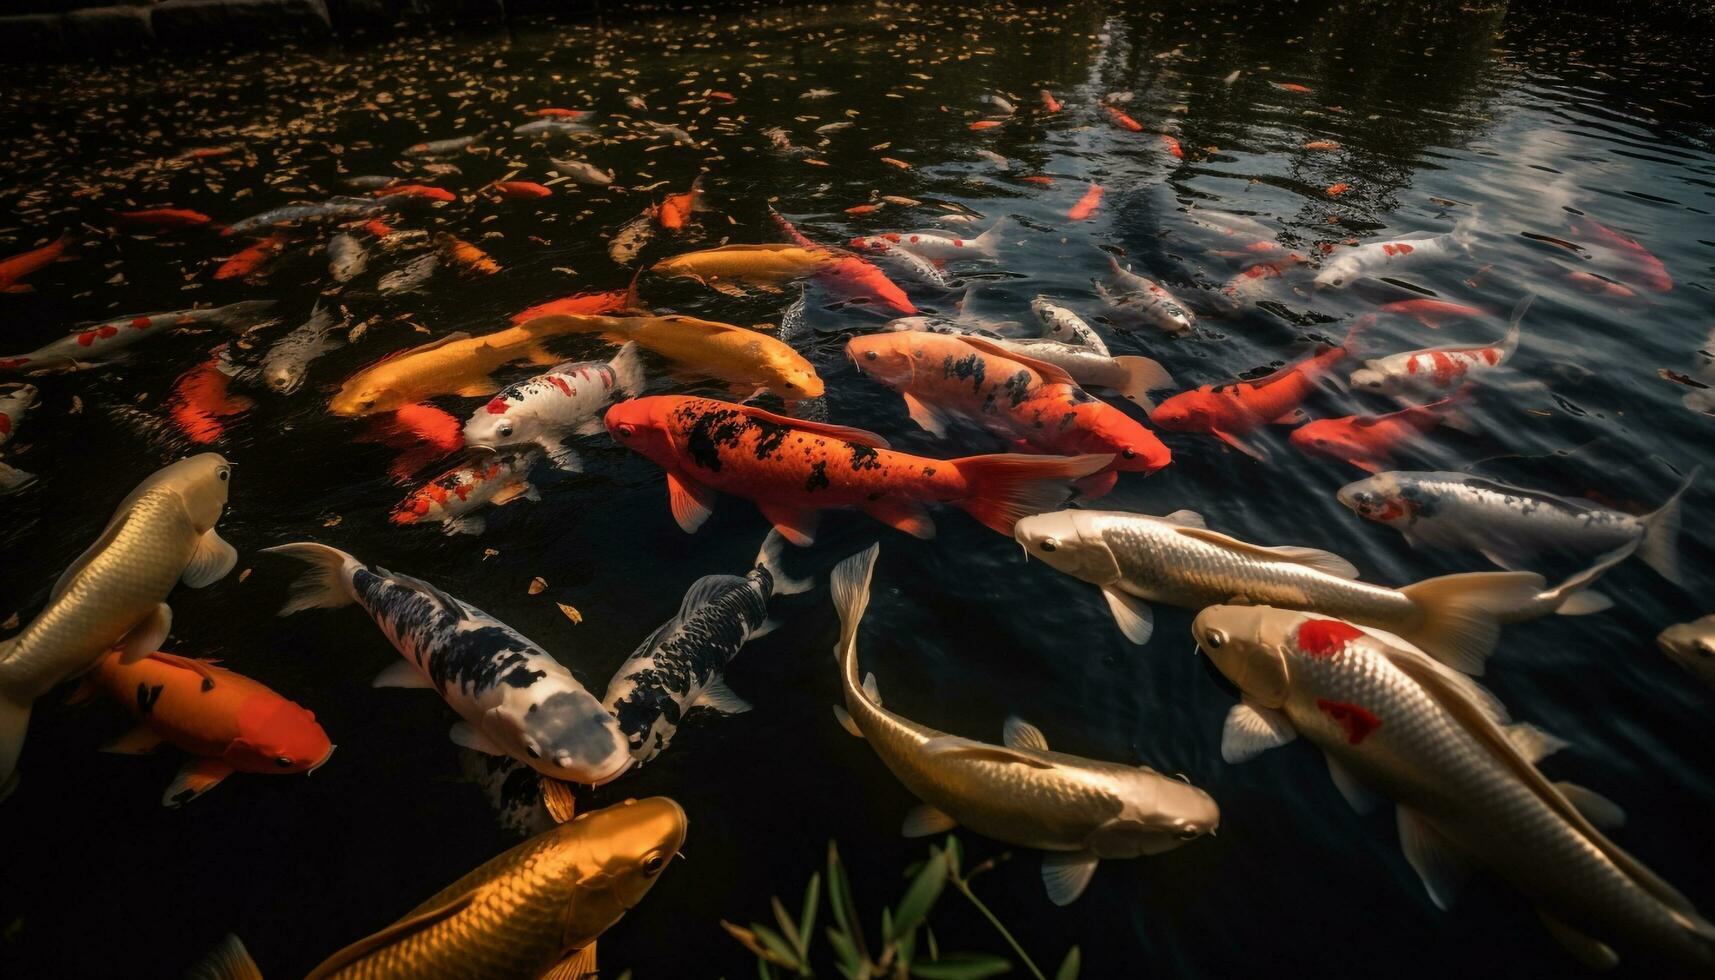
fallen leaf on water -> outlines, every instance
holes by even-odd
[[[545,579],[540,576],[536,576],[531,581],[527,590],[529,595],[536,595],[541,593],[547,589],[548,585]]]
[[[240,572],[238,578],[238,582],[243,583],[252,573],[253,569],[247,568]]]
[[[581,623],[583,620],[581,613],[573,606],[563,603],[556,603],[557,607],[569,620],[575,624]]]
[[[488,558],[496,556],[501,553],[498,550],[490,548],[484,548],[483,560],[487,560]]]
[[[330,528],[338,525],[342,522],[343,517],[339,515],[335,515],[324,520],[323,526]]]

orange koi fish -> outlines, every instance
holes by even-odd
[[[1636,241],[1623,235],[1592,219],[1586,219],[1574,222],[1575,230],[1584,235],[1593,235],[1601,240],[1610,248],[1623,253],[1634,267],[1643,286],[1655,292],[1667,292],[1673,289],[1673,280],[1662,261]]]
[[[1116,107],[1111,105],[1104,104],[1103,108],[1115,123],[1125,129],[1134,133],[1143,131],[1143,125]]]
[[[449,202],[457,200],[457,194],[442,188],[420,184],[404,184],[375,190],[370,193],[376,197],[387,197],[400,196],[438,202]]]
[[[1394,455],[1400,448],[1444,423],[1463,423],[1455,406],[1462,399],[1459,394],[1432,403],[1378,416],[1359,415],[1313,421],[1294,430],[1290,435],[1290,442],[1305,454],[1345,461],[1367,472],[1376,473],[1392,464]]]
[[[579,120],[593,115],[593,110],[578,110],[551,107],[532,110],[530,114],[540,117]]]
[[[488,185],[503,198],[517,200],[532,200],[552,196],[552,189],[541,184],[527,181],[501,181]]]
[[[1086,192],[1067,213],[1070,220],[1079,221],[1089,218],[1099,206],[1104,190],[1102,186],[1096,183],[1092,182]]]
[[[983,131],[1003,125],[1006,120],[979,120],[969,124],[968,128],[972,131]]]
[[[117,213],[116,217],[121,224],[129,227],[153,230],[170,230],[182,228],[209,226],[213,219],[209,216],[197,211],[186,209],[158,208]]]
[[[219,266],[214,274],[215,280],[243,279],[259,274],[263,268],[282,252],[291,239],[284,234],[276,233],[261,239],[228,258]]]
[[[1285,424],[1301,420],[1300,406],[1309,396],[1318,382],[1348,355],[1348,348],[1357,332],[1355,327],[1342,346],[1329,348],[1259,379],[1204,386],[1169,397],[1158,406],[1149,418],[1158,428],[1181,432],[1206,432],[1252,457],[1263,460],[1267,455],[1241,437],[1268,423]]]
[[[1043,175],[1029,175],[1018,178],[1022,181],[1040,186],[1052,186],[1055,182],[1054,178]]]
[[[138,720],[138,725],[102,750],[122,754],[146,754],[166,742],[192,756],[165,791],[162,805],[177,807],[207,792],[233,772],[284,774],[311,772],[327,761],[334,748],[313,713],[258,682],[209,662],[157,652],[127,664],[117,650],[106,655],[86,678],[72,699],[81,702],[99,691],[125,706]]]
[[[995,531],[1009,535],[1019,518],[1058,507],[1070,493],[1068,483],[1104,469],[1113,459],[1107,455],[1073,457],[994,455],[947,460],[930,459],[892,451],[881,437],[863,430],[784,417],[751,407],[687,396],[652,396],[617,403],[605,415],[607,429],[617,442],[664,467],[671,509],[681,528],[693,533],[707,518],[719,492],[750,499],[787,540],[803,547],[813,542],[818,513],[823,509],[853,507],[886,524],[923,539],[932,538],[936,530],[925,504],[943,502],[958,506]]]
[[[1049,89],[1043,88],[1039,93],[1045,113],[1054,114],[1060,112],[1063,107],[1061,103],[1057,101],[1052,93]]]
[[[65,256],[73,240],[68,231],[50,244],[0,260],[0,293],[20,293],[33,291],[34,287],[20,281]]]
[[[1340,182],[1327,187],[1324,192],[1328,197],[1336,197],[1342,195],[1350,190],[1352,185],[1345,182]]]
[[[1323,140],[1309,141],[1303,145],[1304,150],[1317,151],[1335,151],[1341,148],[1337,142]]]
[[[1576,271],[1566,274],[1567,281],[1582,291],[1615,299],[1635,299],[1639,296],[1633,289],[1602,276],[1588,272]]]
[[[1079,483],[1086,496],[1099,496],[1111,489],[1121,471],[1152,473],[1168,465],[1172,455],[1156,436],[1126,413],[1087,394],[1063,369],[975,336],[906,331],[861,336],[848,341],[847,354],[860,371],[900,393],[914,422],[926,430],[944,438],[951,416],[972,420],[999,436],[1016,441],[1021,451],[1060,455],[1105,454],[1113,458],[1109,468]]]
[[[383,239],[393,234],[394,229],[383,221],[377,219],[373,219],[362,223],[362,229],[377,239]]]
[[[501,271],[501,266],[486,253],[474,245],[449,233],[442,232],[435,235],[435,242],[444,258],[467,274],[474,275],[490,275]]]
[[[1164,145],[1168,153],[1177,158],[1184,159],[1184,152],[1181,143],[1177,138],[1169,134],[1161,134],[1160,138]]]
[[[1302,84],[1296,83],[1287,83],[1271,82],[1270,84],[1276,88],[1285,91],[1304,94],[1311,93],[1313,89]]]
[[[229,395],[229,377],[219,369],[217,358],[204,362],[178,378],[167,401],[170,416],[183,433],[193,442],[206,445],[218,440],[225,434],[221,419],[241,414],[255,406],[249,399]]]
[[[678,232],[691,218],[692,213],[702,209],[701,197],[703,176],[699,174],[693,181],[688,192],[669,195],[654,209],[657,222],[663,229]]]
[[[376,420],[367,431],[357,437],[362,441],[379,443],[398,450],[399,454],[389,466],[389,473],[396,481],[405,482],[430,463],[464,447],[462,428],[458,419],[441,409],[425,403],[403,405],[389,416]]]
[[[512,316],[511,321],[517,325],[538,317],[552,315],[568,315],[579,316],[608,314],[628,310],[642,310],[642,305],[637,293],[637,275],[627,289],[575,294],[532,306]]]
[[[239,151],[239,147],[231,146],[219,146],[215,147],[194,148],[184,152],[177,158],[183,160],[201,160],[221,158]]]

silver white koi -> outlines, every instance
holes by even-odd
[[[533,443],[541,448],[558,467],[569,472],[581,472],[582,462],[576,451],[564,444],[573,435],[598,435],[604,433],[603,414],[612,403],[640,393],[644,379],[640,350],[635,342],[627,342],[611,361],[564,362],[535,377],[511,385],[473,413],[463,429],[466,445],[493,448]]]

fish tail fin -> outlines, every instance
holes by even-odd
[[[1400,589],[1416,606],[1420,617],[1416,629],[1402,630],[1399,634],[1445,665],[1470,675],[1482,675],[1486,659],[1496,644],[1504,616],[1535,608],[1546,584],[1541,576],[1532,572],[1475,572],[1438,576]]]
[[[1677,585],[1683,586],[1678,559],[1678,539],[1681,522],[1681,504],[1683,496],[1700,473],[1699,467],[1691,472],[1666,503],[1645,518],[1643,536],[1637,549],[1640,559],[1664,578]]]
[[[772,580],[771,595],[791,595],[806,592],[814,585],[814,579],[809,577],[789,577],[783,569],[782,559],[791,549],[789,544],[777,529],[771,529],[766,537],[756,558],[756,566],[767,571]]]
[[[638,288],[640,279],[645,267],[641,265],[634,271],[633,277],[628,286],[623,302],[623,309],[628,311],[649,312],[647,307],[642,304]]]
[[[609,367],[614,373],[616,389],[633,398],[641,392],[645,378],[639,345],[634,341],[627,341],[609,363]]]
[[[1131,355],[1113,357],[1113,361],[1125,369],[1125,380],[1117,390],[1130,401],[1141,406],[1146,411],[1153,411],[1155,406],[1148,394],[1154,390],[1177,388],[1176,383],[1168,371],[1158,362],[1151,358]]]
[[[262,973],[238,935],[229,933],[208,953],[184,974],[185,980],[262,980]]]
[[[1000,232],[1009,219],[1003,214],[985,231],[970,242],[981,254],[992,257],[996,254],[1001,237]]]
[[[0,692],[0,801],[10,794],[16,787],[16,767],[23,745],[34,700],[8,692]],[[0,646],[0,658],[10,655],[14,642],[10,641]]]
[[[361,566],[353,556],[330,546],[309,542],[299,542],[264,548],[263,552],[281,554],[307,563],[311,567],[291,585],[288,600],[277,615],[286,616],[311,608],[336,608],[355,602],[356,596],[352,584],[352,574]]]
[[[833,571],[830,582],[832,598],[840,623],[840,638],[835,651],[840,663],[848,702],[861,698],[863,689],[858,680],[856,642],[859,624],[869,601],[871,579],[879,551],[879,543],[840,562]]]
[[[1499,346],[1501,363],[1505,363],[1517,350],[1521,336],[1522,319],[1537,296],[1533,292],[1525,296],[1515,305],[1510,316],[1507,332]]]
[[[1114,457],[1110,454],[1070,456],[1043,456],[1020,454],[996,454],[967,457],[949,461],[966,480],[968,491],[966,496],[951,502],[994,530],[1010,537],[1015,523],[1023,517],[1052,510],[1064,503],[1071,491],[1070,482],[1090,475],[1109,465]]]
[[[707,173],[699,173],[693,180],[689,188],[690,210],[694,212],[708,210],[708,206],[704,202],[704,180]]]

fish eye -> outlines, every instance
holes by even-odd
[[[1128,447],[1122,450],[1122,457],[1128,460],[1136,458],[1138,454],[1135,449]]]
[[[631,438],[635,433],[635,427],[630,423],[621,423],[617,428],[617,434],[622,438]]]
[[[230,470],[224,467],[217,469],[217,479],[223,482],[228,481],[230,474]]]
[[[878,354],[873,350],[871,351],[866,351],[864,355],[866,360],[873,361],[878,360]]]
[[[1217,629],[1209,631],[1204,641],[1204,645],[1212,650],[1219,649],[1224,645],[1227,639],[1223,631]]]
[[[1189,826],[1179,830],[1175,836],[1182,841],[1190,841],[1202,835],[1198,828]]]
[[[533,759],[540,759],[540,753],[534,745],[527,745],[526,748],[527,754]]]
[[[510,437],[513,433],[513,425],[509,420],[500,422],[496,428],[497,433],[503,437]]]
[[[1042,551],[1052,553],[1058,550],[1059,546],[1058,540],[1054,538],[1048,538],[1040,542],[1039,546]]]
[[[793,389],[796,390],[798,386],[792,382],[788,381],[789,382],[784,382],[784,386],[789,389]]]
[[[644,861],[642,865],[642,871],[645,876],[652,877],[659,873],[666,864],[666,860],[661,854],[653,854]]]
[[[283,769],[292,767],[294,763],[292,759],[283,756],[281,757],[277,757],[273,760],[276,766]]]

